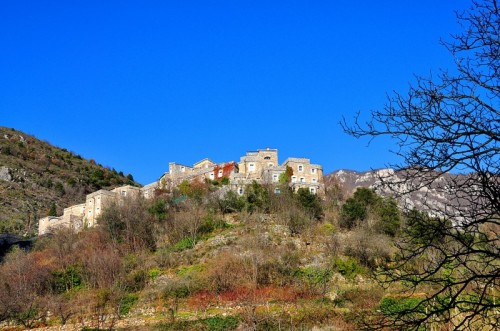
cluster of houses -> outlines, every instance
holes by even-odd
[[[84,203],[65,208],[62,217],[48,216],[39,220],[39,235],[46,234],[57,228],[71,228],[77,231],[85,227],[91,227],[95,225],[101,212],[112,203],[130,197],[142,196],[146,199],[153,198],[158,190],[170,192],[184,181],[222,181],[225,177],[229,188],[242,196],[245,192],[245,187],[255,181],[262,184],[269,184],[274,186],[275,193],[280,193],[278,184],[285,173],[292,189],[307,188],[312,194],[324,194],[323,173],[322,165],[312,164],[308,158],[288,158],[280,165],[278,161],[278,150],[266,148],[248,152],[240,158],[240,162],[232,161],[218,164],[208,159],[204,159],[191,166],[184,165],[173,162],[169,163],[169,171],[163,174],[159,180],[140,188],[128,185],[116,188],[110,191],[102,189],[87,195]]]

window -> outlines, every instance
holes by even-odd
[[[312,182],[316,183],[318,181],[316,180],[318,179],[314,178],[313,177]]]
[[[121,195],[124,196],[128,195],[127,194],[127,192],[125,191],[121,191]]]
[[[239,195],[243,195],[244,192],[243,188],[239,188],[238,191]]]
[[[298,170],[299,172],[303,172],[303,165],[298,165]]]
[[[316,168],[311,168],[311,174],[315,174],[316,172]]]
[[[185,172],[185,167],[183,166],[181,166],[181,172]]]
[[[301,183],[304,183],[305,182],[305,178],[303,177],[301,177],[300,180]]]
[[[275,188],[274,193],[276,194],[280,194],[281,192],[280,188]]]
[[[292,182],[296,182],[297,181],[297,177],[296,176],[292,176],[291,180],[292,178]]]
[[[249,166],[249,172],[254,172],[255,170],[255,165],[254,163],[250,163]]]
[[[273,182],[277,182],[278,180],[278,175],[277,174],[273,174]]]
[[[214,177],[214,173],[213,172],[209,174],[210,179],[212,179],[213,181]]]
[[[272,158],[270,156],[266,156],[265,158],[264,156],[264,160],[269,160]]]
[[[219,170],[218,173],[218,177],[222,177],[223,173],[223,170]]]
[[[316,188],[312,187],[311,186],[310,191],[311,193],[315,194],[316,192]]]

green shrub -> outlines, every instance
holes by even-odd
[[[224,197],[223,199],[219,199],[218,202],[218,206],[221,212],[224,213],[240,212],[245,206],[245,199],[233,191],[228,191]]]
[[[245,192],[246,203],[245,203],[247,211],[251,213],[257,211],[265,212],[269,212],[270,204],[270,200],[269,193],[266,187],[258,183],[254,180],[251,184],[247,185]]]
[[[192,293],[190,283],[188,280],[182,279],[180,280],[174,280],[170,281],[164,289],[162,295],[163,299],[174,298],[186,298]]]
[[[320,292],[324,295],[326,293],[327,285],[330,281],[332,275],[332,271],[330,268],[312,267],[304,267],[300,268],[296,274],[305,284],[307,286],[307,290],[315,293]]]
[[[152,203],[148,209],[148,212],[158,220],[158,221],[162,221],[166,219],[168,207],[167,201],[163,199],[157,199]]]
[[[392,198],[385,198],[380,200],[377,206],[376,211],[380,219],[377,224],[378,231],[393,237],[396,235],[399,230],[401,221],[400,214],[397,204],[396,200]]]
[[[366,207],[364,204],[358,201],[353,198],[349,198],[346,202],[342,207],[340,220],[339,225],[344,228],[350,229],[354,228],[359,221],[365,220],[367,214]]]
[[[72,289],[78,288],[82,285],[82,281],[81,270],[78,266],[69,265],[66,269],[52,272],[52,286],[53,290],[57,293],[63,293],[68,291]]]
[[[185,237],[176,243],[171,249],[172,251],[177,252],[178,252],[193,248],[194,244],[192,237],[188,236],[189,237]]]
[[[201,235],[210,233],[217,229],[221,229],[228,228],[231,226],[222,219],[218,218],[215,218],[211,215],[206,215],[203,219],[200,225],[197,230],[197,232]]]
[[[159,268],[153,268],[149,270],[149,279],[153,280],[153,281],[160,275],[161,271]]]
[[[121,317],[122,316],[127,315],[132,307],[138,300],[138,295],[134,294],[128,294],[121,298],[120,303],[119,313]]]
[[[381,300],[379,307],[379,310],[385,315],[391,316],[392,315],[396,315],[405,312],[409,312],[413,311],[416,313],[423,312],[424,308],[422,307],[417,307],[422,301],[422,299],[409,297],[410,298],[398,298],[386,297]]]
[[[177,271],[177,275],[184,277],[191,277],[196,275],[201,272],[205,269],[205,265],[201,264],[191,264],[193,265],[183,266],[179,267]]]
[[[125,281],[125,286],[128,291],[135,292],[143,289],[145,286],[147,282],[148,276],[147,272],[144,270],[136,270],[126,275]]]
[[[358,263],[355,259],[349,258],[344,259],[340,258],[335,258],[332,262],[332,266],[334,270],[338,272],[345,277],[349,279],[353,279],[357,274],[362,274],[366,273],[366,269]]]

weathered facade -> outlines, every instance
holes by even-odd
[[[240,158],[240,162],[232,161],[218,164],[207,158],[200,161],[191,166],[184,165],[174,162],[169,163],[169,171],[163,174],[160,179],[141,188],[128,185],[116,188],[110,191],[106,190],[100,190],[87,195],[85,203],[80,204],[65,208],[62,216],[58,217],[47,216],[39,221],[39,236],[58,228],[70,228],[77,231],[85,227],[95,226],[99,216],[105,208],[114,202],[119,203],[128,197],[136,197],[141,196],[147,199],[153,198],[158,190],[170,192],[184,181],[220,181],[227,177],[230,189],[241,195],[245,192],[246,186],[255,181],[262,184],[276,185],[275,193],[279,193],[278,185],[283,176],[288,177],[289,184],[293,189],[306,188],[314,194],[323,194],[324,190],[322,165],[312,164],[308,158],[289,158],[280,166],[278,159],[278,150],[268,148],[248,152]]]

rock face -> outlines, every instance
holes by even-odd
[[[11,174],[10,176],[9,168],[5,166],[1,166],[0,169],[0,180],[7,181],[11,181],[12,179]]]
[[[396,171],[392,169],[381,169],[369,171],[361,172],[347,170],[339,170],[325,176],[325,183],[337,183],[344,192],[349,196],[359,187],[365,187],[374,189],[377,193],[383,196],[391,196],[396,198],[404,209],[415,209],[427,212],[431,215],[440,217],[452,214],[458,214],[460,209],[467,208],[468,204],[467,199],[459,199],[457,192],[453,190],[458,184],[466,179],[466,175],[455,175],[447,173],[442,174],[437,180],[432,181],[428,178],[422,177],[423,178],[416,177],[410,182],[405,180],[409,173],[402,171]],[[432,176],[436,173],[428,173]]]

